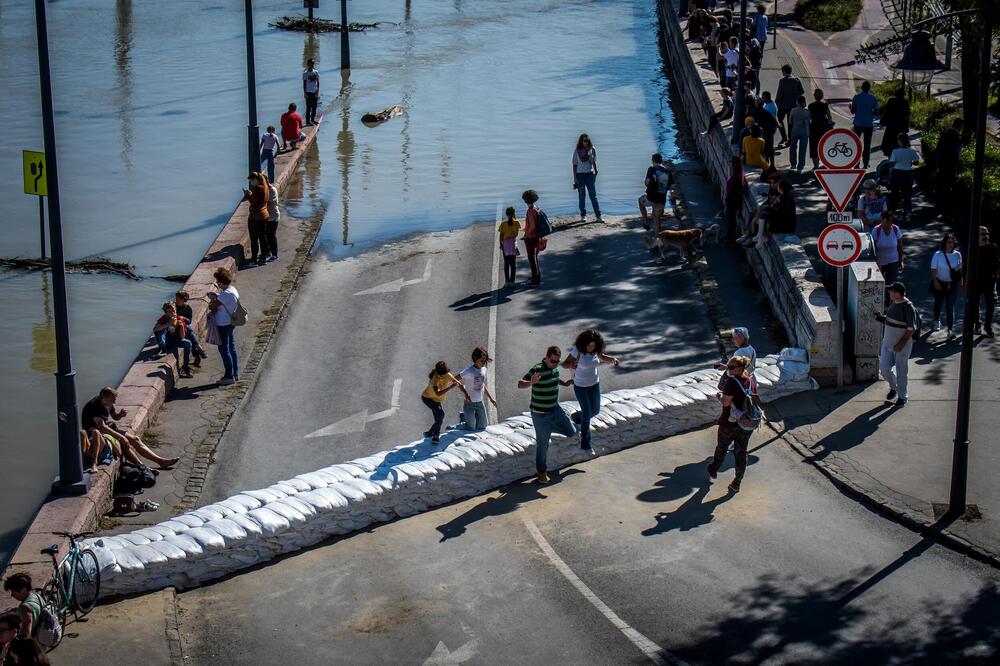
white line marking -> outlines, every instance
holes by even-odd
[[[832,61],[827,60],[823,60],[821,63],[822,67],[826,72],[826,80],[832,83],[836,83],[838,80],[838,76],[836,70],[832,68],[834,67]]]
[[[393,385],[392,394],[389,408],[373,414],[369,414],[367,409],[347,417],[306,435],[305,438],[311,438],[364,432],[368,423],[390,417],[399,411],[402,379],[396,378]]]
[[[653,663],[674,666],[687,666],[686,663],[659,646],[623,620],[594,593],[572,570],[557,554],[533,522],[528,517],[522,517],[523,521],[528,531],[540,548],[559,571],[596,609],[628,638]]]
[[[401,278],[361,291],[354,293],[355,296],[398,292],[404,287],[416,285],[429,280],[432,274],[432,265],[433,257],[427,259],[427,261],[422,277],[408,280]]]
[[[499,277],[498,273],[500,260],[500,247],[497,239],[494,235],[493,242],[493,249],[491,295],[491,302],[489,314],[487,350],[490,358],[495,358],[497,318],[497,309],[499,294]],[[496,366],[494,362],[494,369],[487,374],[487,390],[496,398],[495,370]],[[488,422],[498,423],[498,409],[487,400]],[[498,198],[496,213],[496,224],[499,225],[501,218],[502,203]],[[491,235],[496,234],[496,225],[491,231]]]

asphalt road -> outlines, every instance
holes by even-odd
[[[692,270],[673,263],[661,264],[643,249],[638,221],[611,220],[608,224],[572,227],[555,233],[542,257],[543,286],[493,293],[494,225],[478,224],[459,231],[418,236],[339,262],[316,257],[290,308],[290,314],[250,396],[238,410],[218,448],[217,461],[210,469],[202,499],[207,501],[419,439],[430,424],[430,414],[419,398],[435,361],[445,359],[455,373],[467,364],[473,347],[493,343],[493,372],[500,419],[527,410],[528,393],[515,387],[518,379],[555,343],[567,351],[578,331],[594,326],[603,331],[612,352],[622,358],[622,367],[601,372],[605,389],[640,386],[717,361],[720,353]],[[455,423],[462,403],[457,392],[447,399],[448,423]],[[528,279],[527,262],[521,257],[518,282]],[[566,388],[562,398],[573,399],[572,389]]]

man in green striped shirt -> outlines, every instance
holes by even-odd
[[[518,383],[519,388],[531,388],[530,410],[536,437],[536,467],[538,474],[537,478],[540,483],[547,483],[549,479],[547,472],[547,450],[552,432],[569,437],[576,435],[576,427],[558,403],[559,385],[566,386],[572,384],[572,380],[560,381],[559,366],[561,359],[561,349],[557,346],[552,346],[547,349],[546,354],[542,361],[531,368]]]

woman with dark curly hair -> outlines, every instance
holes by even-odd
[[[541,281],[541,275],[538,263],[538,254],[540,250],[540,244],[543,239],[539,234],[538,225],[538,211],[536,204],[540,197],[535,190],[529,189],[522,193],[522,199],[527,205],[523,238],[532,275],[531,285],[539,285]]]
[[[595,456],[591,442],[590,419],[600,412],[601,396],[599,377],[599,365],[603,362],[619,366],[619,359],[605,353],[606,344],[603,337],[597,329],[588,329],[578,335],[566,358],[562,363],[562,367],[572,369],[574,373],[573,384],[576,397],[580,406],[580,412],[573,415],[573,419],[580,426],[581,440],[581,448]]]

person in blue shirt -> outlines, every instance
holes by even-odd
[[[753,21],[754,32],[753,36],[762,46],[767,43],[768,27],[768,18],[766,14],[766,8],[764,4],[758,4],[756,7],[757,13]]]
[[[854,114],[853,123],[853,132],[863,139],[863,167],[868,170],[870,161],[871,143],[874,125],[875,115],[878,110],[878,100],[870,91],[871,87],[870,81],[863,81],[860,92],[854,96],[849,109]]]

